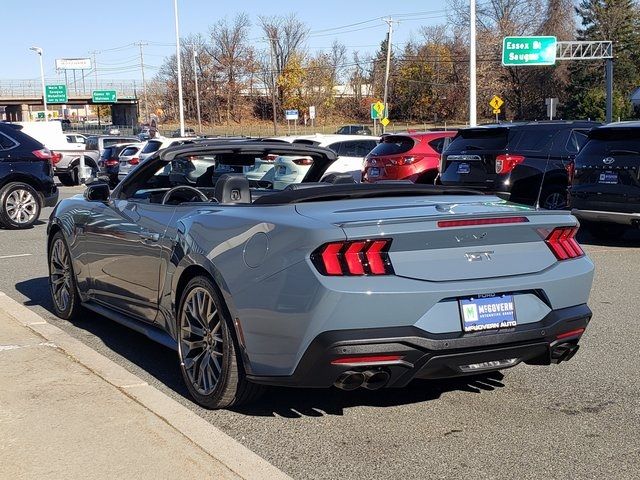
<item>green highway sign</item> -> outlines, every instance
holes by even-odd
[[[46,102],[51,104],[56,103],[67,103],[68,99],[67,94],[67,90],[66,85],[45,85],[45,92]]]
[[[92,99],[93,103],[113,103],[117,102],[117,95],[115,90],[94,90],[92,93]]]
[[[554,65],[556,60],[557,40],[555,36],[529,36],[525,37],[505,37],[503,41],[502,64],[505,66],[527,66]]]

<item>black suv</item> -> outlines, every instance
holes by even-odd
[[[57,203],[58,191],[53,178],[52,153],[39,142],[21,131],[22,126],[6,123],[0,123],[0,226],[7,228],[29,228],[39,219],[41,208],[48,206],[53,206]]]
[[[600,127],[589,132],[588,141],[575,159],[575,175],[570,192],[570,201],[573,214],[580,219],[582,225],[597,238],[616,238],[632,227],[640,227],[640,122],[621,122]]]
[[[549,209],[563,209],[567,207],[567,189],[571,182],[573,159],[585,142],[590,129],[601,124],[596,122],[576,121],[549,121],[493,125],[460,130],[441,156],[439,182],[445,185],[468,187],[494,193],[513,202],[539,206]]]

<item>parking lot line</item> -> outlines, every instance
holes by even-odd
[[[15,258],[24,257],[33,256],[33,254],[27,253],[23,254],[18,254],[10,255],[0,256],[0,260],[5,259]]]

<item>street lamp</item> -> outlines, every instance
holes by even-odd
[[[469,126],[474,128],[477,124],[477,116],[476,107],[477,103],[476,80],[476,0],[470,0],[470,62],[469,85],[470,89],[469,94]]]
[[[195,83],[196,104],[197,112],[197,116],[199,131],[199,133],[202,133],[201,117],[200,104],[198,82],[198,76],[196,60],[198,54],[197,49],[195,45],[193,45],[193,68]]]
[[[43,63],[43,49],[39,47],[34,46],[29,49],[36,52],[39,56],[41,83],[43,103],[44,107],[45,121],[48,121],[48,111],[46,99],[46,92],[44,72]]]
[[[175,31],[176,35],[176,50],[177,70],[178,92],[179,113],[180,129],[180,136],[184,137],[185,133],[184,116],[183,94],[182,85],[181,59],[178,15],[178,4],[177,0],[174,0]]]

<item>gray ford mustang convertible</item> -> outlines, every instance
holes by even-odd
[[[472,191],[398,182],[354,185],[350,176],[335,174],[318,181],[337,156],[324,148],[257,141],[238,141],[190,145],[168,149],[145,160],[110,193],[107,184],[93,183],[83,195],[60,201],[48,224],[48,253],[51,291],[56,314],[63,318],[77,317],[83,307],[126,325],[177,351],[183,378],[195,401],[208,408],[230,407],[255,398],[263,385],[354,388],[403,387],[415,378],[444,378],[503,369],[522,363],[544,365],[570,360],[592,315],[587,305],[594,267],[576,241],[577,220],[567,212],[534,210]],[[301,156],[313,160],[303,183],[276,190],[267,182],[249,181],[243,174],[265,155]]]

